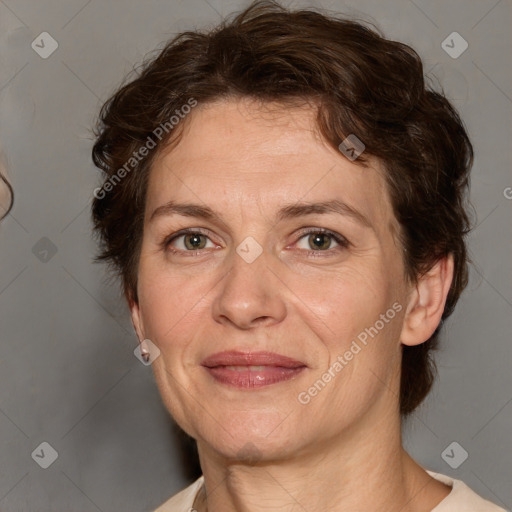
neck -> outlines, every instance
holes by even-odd
[[[398,415],[382,415],[382,410],[378,416],[370,417],[364,423],[339,434],[336,438],[325,441],[323,446],[318,443],[285,460],[273,460],[264,457],[256,463],[227,460],[206,445],[198,442],[198,448],[205,481],[205,494],[193,506],[200,512],[256,512],[272,510],[286,510],[291,512],[350,511],[370,510],[412,512],[431,510],[450,492],[450,488],[430,477],[402,448],[400,421]]]

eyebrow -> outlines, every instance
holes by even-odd
[[[280,221],[309,215],[335,213],[341,215],[350,217],[357,222],[367,228],[374,229],[373,226],[366,216],[353,207],[343,201],[338,199],[312,203],[305,202],[293,203],[281,207],[277,213],[276,220]],[[222,217],[209,207],[203,205],[192,203],[178,203],[172,200],[154,209],[150,217],[149,222],[153,222],[156,218],[175,214],[188,217],[193,217],[223,223]]]

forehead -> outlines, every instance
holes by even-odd
[[[383,171],[377,159],[368,158],[368,168],[352,162],[325,142],[319,134],[316,123],[316,109],[311,105],[290,107],[275,103],[261,103],[245,99],[219,101],[196,107],[183,123],[180,141],[161,153],[154,163],[150,175],[147,198],[147,210],[151,210],[168,200],[184,200],[204,203],[211,207],[225,210],[245,204],[248,208],[252,201],[276,211],[281,204],[295,200],[310,201],[338,198],[352,205],[380,224],[392,223],[394,218],[384,182]]]

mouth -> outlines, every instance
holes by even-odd
[[[201,364],[213,379],[223,384],[237,388],[250,390],[289,380],[301,373],[308,367],[305,363],[279,354],[268,352],[253,352],[227,351],[208,356]]]

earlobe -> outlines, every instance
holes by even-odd
[[[441,320],[446,300],[453,278],[453,257],[451,254],[438,260],[429,272],[419,278],[414,288],[411,292],[404,320],[400,341],[405,345],[414,346],[427,341],[435,331]]]

